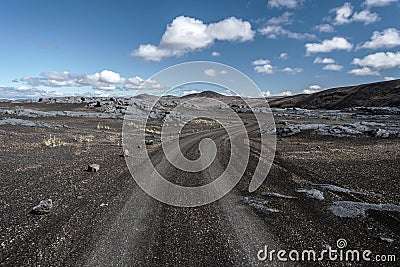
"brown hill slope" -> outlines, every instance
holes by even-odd
[[[269,104],[273,107],[296,107],[312,109],[314,108],[335,109],[340,109],[361,106],[368,106],[381,107],[385,106],[400,107],[400,80],[388,81],[337,88],[333,88],[309,95],[297,95],[270,101]]]

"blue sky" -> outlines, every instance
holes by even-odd
[[[152,75],[171,65],[196,60],[220,62],[238,69],[253,79],[266,95],[309,93],[327,88],[400,78],[399,72],[400,60],[400,2],[396,0],[331,1],[313,0],[179,1],[175,0],[120,1],[88,0],[82,1],[38,0],[34,1],[3,0],[0,9],[0,98],[35,98],[45,96],[78,95],[131,95]],[[154,82],[155,89],[162,85]]]

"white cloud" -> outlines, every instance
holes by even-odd
[[[316,57],[314,61],[312,62],[315,64],[334,64],[335,62],[335,60],[331,58],[323,58],[323,59],[319,57]]]
[[[303,72],[303,69],[301,68],[293,68],[287,67],[282,70],[282,71],[290,74],[294,74]]]
[[[266,97],[270,97],[274,95],[269,91],[263,91],[262,93],[261,91],[261,96]]]
[[[278,93],[272,93],[269,91],[263,91],[262,93],[261,91],[261,96],[266,97],[281,96],[286,97],[284,96],[289,96],[293,95],[291,91],[285,91]]]
[[[214,77],[218,75],[224,75],[228,73],[226,70],[217,71],[217,70],[210,68],[209,69],[205,69],[204,74],[207,76]]]
[[[204,72],[204,73],[206,76],[210,76],[213,77],[217,75],[217,73],[215,69],[206,69]]]
[[[300,6],[304,1],[305,0],[268,0],[268,7],[271,8],[280,8],[284,7],[289,8],[296,8]]]
[[[93,89],[106,90],[110,91],[113,90],[126,90],[149,89],[160,89],[165,87],[152,80],[146,81],[138,76],[129,78],[122,78],[119,73],[108,70],[104,70],[99,73],[89,74],[62,72],[44,72],[40,74],[40,77],[34,77],[26,76],[21,78],[20,80],[28,85],[38,87],[38,86],[53,87],[92,87]]]
[[[325,66],[321,69],[325,70],[334,71],[338,71],[342,70],[343,66],[342,65],[334,64],[329,64]]]
[[[352,22],[351,17],[351,16],[353,12],[353,8],[351,4],[349,3],[345,3],[341,6],[331,10],[331,12],[335,12],[336,14],[336,16],[334,20],[334,24],[338,25],[347,24]]]
[[[63,96],[63,93],[53,90],[46,90],[34,87],[22,86],[17,87],[9,86],[1,86],[0,84],[0,98],[13,99],[36,99],[40,97],[56,97]]]
[[[286,60],[288,58],[288,54],[286,53],[281,53],[279,57],[281,59]]]
[[[238,19],[234,17],[230,17],[222,21],[215,23],[208,24],[207,31],[213,38],[217,40],[232,41],[236,41],[243,42],[253,40],[255,33],[251,28],[251,24],[249,22]]]
[[[138,49],[137,49],[131,53],[132,56],[141,57],[145,59],[145,60],[157,62],[161,61],[163,58],[173,56],[173,51],[166,49],[160,48],[154,45],[148,44],[144,44],[146,45],[140,45]]]
[[[213,43],[214,38],[207,33],[207,25],[200,20],[193,18],[183,16],[179,16],[174,19],[171,24],[168,25],[166,30],[164,33],[160,42],[160,48],[170,50],[174,54],[183,54],[187,50],[194,50],[206,47]]]
[[[349,43],[346,38],[340,37],[333,37],[332,39],[328,40],[324,40],[320,43],[309,43],[305,45],[307,53],[307,54],[316,53],[326,53],[331,52],[335,50],[344,50],[349,51],[353,48],[353,44]]]
[[[284,91],[280,93],[277,95],[284,96],[291,96],[292,94],[292,92],[290,91]]]
[[[274,17],[270,19],[269,19],[267,23],[270,25],[278,25],[282,24],[286,25],[288,24],[292,24],[293,20],[292,16],[293,16],[294,13],[285,11],[282,15],[278,17]]]
[[[385,76],[384,79],[386,81],[396,80],[396,78],[391,76]]]
[[[33,89],[31,87],[25,86],[20,86],[15,89],[22,91],[27,91]]]
[[[279,37],[280,36],[287,36],[288,38],[300,40],[303,39],[316,39],[316,37],[314,34],[306,33],[299,33],[290,31],[285,29],[281,26],[277,25],[267,25],[257,30],[261,33],[261,34],[267,36],[267,38],[271,39],[275,39]]]
[[[257,59],[259,60],[254,60],[252,63],[252,65],[262,65],[269,64],[270,62],[269,60],[265,59]]]
[[[376,69],[383,69],[392,68],[400,66],[400,52],[379,52],[377,53],[368,55],[362,59],[358,58],[354,58],[352,62],[352,64],[358,65],[362,67],[370,67]]]
[[[314,28],[320,32],[331,33],[335,31],[334,27],[332,25],[328,24],[321,24],[314,27]]]
[[[94,91],[93,94],[95,97],[108,97],[111,95],[108,93],[106,93],[102,91]]]
[[[254,60],[252,63],[252,65],[256,66],[254,68],[255,71],[259,73],[272,74],[274,73],[275,69],[275,67],[271,65],[269,60],[265,59],[257,59],[259,60]]]
[[[275,67],[270,64],[266,64],[264,65],[258,65],[254,67],[254,70],[259,73],[272,74],[274,73]]]
[[[374,31],[371,37],[371,40],[360,45],[356,48],[376,49],[383,48],[390,48],[395,47],[400,45],[400,31],[394,28],[387,28],[381,32],[377,31]]]
[[[353,16],[353,21],[360,22],[364,23],[366,25],[379,21],[380,19],[379,15],[376,13],[372,13],[368,10],[363,10],[359,12],[356,12]]]
[[[368,7],[380,7],[389,5],[394,2],[397,2],[397,0],[365,0],[364,5]]]
[[[251,23],[232,17],[223,20],[215,23],[206,24],[202,21],[191,17],[179,16],[174,19],[168,26],[162,37],[158,46],[150,44],[141,44],[138,49],[134,50],[131,54],[133,56],[140,57],[149,61],[161,61],[164,57],[179,56],[196,50],[200,50],[210,46],[217,40],[234,42],[233,41],[243,42],[253,40],[255,33],[251,28]]]
[[[310,94],[318,92],[321,90],[321,86],[319,85],[313,85],[309,86],[309,87],[305,89],[300,92],[302,94]]]
[[[365,24],[366,25],[376,22],[380,20],[379,16],[377,13],[373,13],[369,10],[368,9],[353,13],[353,6],[349,3],[344,3],[342,6],[332,9],[331,12],[335,12],[336,14],[335,18],[333,20],[333,24],[338,25],[348,24],[354,22],[361,22]]]
[[[183,91],[181,94],[182,96],[186,96],[187,95],[200,93],[200,91],[196,90],[185,90],[187,91]]]
[[[210,54],[215,57],[219,57],[221,54],[218,52],[215,51]]]
[[[104,82],[107,83],[115,84],[119,83],[123,83],[123,81],[121,78],[120,74],[109,70],[103,70],[100,74],[100,78],[99,80]]]
[[[364,67],[364,68],[357,69],[353,69],[348,72],[348,73],[353,74],[359,76],[371,76],[373,75],[378,76],[380,75],[379,71],[373,70],[368,67]]]

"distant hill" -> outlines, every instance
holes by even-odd
[[[297,107],[311,109],[319,108],[328,109],[340,109],[360,106],[381,107],[385,106],[394,107],[400,107],[400,79],[396,80],[353,86],[329,89],[309,95],[302,94],[268,101],[271,107]]]
[[[216,98],[222,98],[227,97],[223,95],[213,91],[203,91],[199,93],[189,94],[182,97],[180,98],[188,98],[199,97]]]

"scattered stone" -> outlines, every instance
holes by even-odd
[[[258,199],[255,199],[247,197],[243,197],[241,198],[242,202],[267,215],[280,212],[280,210],[269,208],[266,206],[268,203],[267,201]]]
[[[323,192],[320,191],[315,189],[299,189],[295,192],[305,193],[308,198],[310,198],[320,200],[324,200],[324,197]]]
[[[345,188],[334,185],[328,184],[313,184],[313,185],[333,192],[344,193],[350,194],[350,193],[354,194],[365,195],[379,196],[379,197],[383,195],[375,193],[361,191],[350,189]]]
[[[14,125],[12,126],[18,125],[32,127],[39,127],[55,129],[62,128],[67,128],[67,126],[58,124],[44,122],[36,121],[32,121],[14,118],[4,118],[0,120],[0,125]]]
[[[392,204],[374,204],[361,202],[345,201],[335,201],[330,208],[333,214],[340,217],[348,217],[353,218],[359,216],[365,217],[367,209],[368,210],[383,211],[387,211],[396,212],[400,213],[400,206]]]
[[[381,237],[379,238],[383,241],[385,241],[389,243],[393,243],[394,241],[394,239],[386,237]]]
[[[355,107],[347,109],[348,111],[357,112],[360,114],[365,115],[400,115],[400,108],[394,107]]]
[[[33,207],[31,213],[41,215],[45,214],[50,212],[53,207],[53,204],[52,199],[41,200],[40,202],[37,206]]]
[[[276,133],[281,136],[289,136],[297,134],[301,132],[301,129],[298,127],[292,124],[288,124],[283,127],[278,128],[276,129]]]
[[[128,149],[124,149],[122,154],[119,156],[124,157],[128,157],[129,155],[129,150]]]
[[[371,132],[371,136],[381,138],[388,138],[390,136],[390,132],[386,130],[378,128],[379,129],[376,129]]]
[[[261,194],[262,196],[273,197],[279,198],[290,199],[295,199],[298,197],[288,195],[284,195],[279,193],[271,192],[262,192]]]
[[[98,172],[100,168],[100,165],[98,164],[89,164],[88,167],[88,171],[91,172]]]
[[[147,139],[149,140],[145,140],[145,145],[153,145],[154,143],[155,142],[151,139]]]

